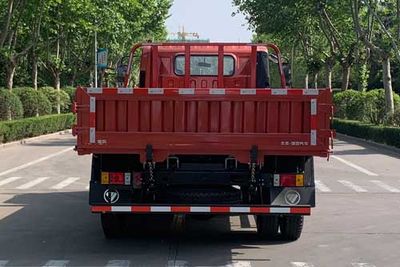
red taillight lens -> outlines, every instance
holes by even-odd
[[[125,180],[124,177],[124,173],[116,172],[110,172],[109,174],[110,184],[119,184],[123,185]]]
[[[280,177],[280,186],[296,186],[296,175],[286,174],[281,174]]]
[[[304,186],[304,174],[274,174],[273,177],[273,185],[276,186],[288,186],[288,187],[292,186],[296,186],[301,187],[299,186]]]

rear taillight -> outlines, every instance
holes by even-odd
[[[101,184],[105,184],[122,185],[131,185],[131,178],[132,176],[130,172],[102,172],[101,175]]]
[[[304,174],[274,174],[273,179],[273,185],[276,186],[293,187],[297,187],[304,186]]]

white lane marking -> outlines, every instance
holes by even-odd
[[[354,267],[375,267],[375,265],[367,263],[352,263],[350,264]]]
[[[294,267],[313,267],[314,265],[312,263],[302,262],[291,262],[291,265]]]
[[[22,177],[10,177],[1,181],[0,182],[0,186],[1,186],[11,183],[20,179],[22,179]]]
[[[386,184],[379,180],[371,180],[369,181],[384,189],[390,192],[395,193],[400,193],[400,190],[396,188]]]
[[[64,188],[80,179],[81,178],[75,177],[70,177],[61,182],[51,187],[51,189],[56,189],[56,190]]]
[[[66,149],[64,149],[62,150],[52,154],[46,156],[35,160],[21,165],[7,170],[2,172],[0,172],[0,176],[1,176],[17,171],[25,168],[36,164],[49,159],[57,156],[72,150],[72,148],[70,147]]]
[[[225,265],[221,265],[220,267],[250,267],[252,266],[250,261],[232,261],[232,262]],[[176,261],[171,260],[167,262],[167,267],[185,267],[189,266],[189,263],[187,261],[179,260],[174,260]],[[198,265],[204,267],[207,265]]]
[[[322,192],[331,192],[331,189],[328,187],[323,183],[319,180],[315,180],[315,184],[317,188],[317,190],[318,190]]]
[[[331,157],[336,159],[349,166],[361,172],[370,176],[378,176],[378,174],[372,172],[366,169],[351,162],[337,156],[331,156]]]
[[[0,267],[2,267],[6,266],[9,261],[5,260],[0,260]]]
[[[167,267],[184,267],[189,266],[188,262],[187,261],[177,260],[169,260],[167,264]]]
[[[233,261],[229,264],[225,265],[225,267],[250,267],[252,266],[250,261]]]
[[[230,227],[231,231],[236,231],[240,229],[241,227],[241,223],[240,216],[230,216],[228,217],[229,219]]]
[[[249,220],[250,224],[251,229],[252,228],[256,228],[256,224],[255,217],[254,215],[248,215]]]
[[[349,181],[345,180],[338,180],[338,182],[351,189],[357,192],[368,192],[368,191],[360,186],[357,185]]]
[[[50,178],[48,177],[40,177],[36,179],[22,185],[17,187],[17,189],[21,189],[22,190],[31,188],[43,182],[48,179]]]
[[[42,267],[66,267],[69,262],[68,260],[50,260],[48,261],[47,261],[45,265]]]
[[[130,265],[130,261],[128,260],[111,260],[107,263],[106,267],[129,267]]]

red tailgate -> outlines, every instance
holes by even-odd
[[[326,156],[330,153],[330,140],[332,133],[330,126],[332,111],[332,92],[328,89],[266,89],[170,88],[78,88],[76,98],[77,124],[74,129],[77,139],[77,150],[79,154],[98,153],[119,153],[140,154],[143,162],[144,160],[146,145],[151,144],[153,148],[155,161],[162,161],[170,154],[220,154],[233,156],[243,163],[248,161],[249,151],[253,145],[258,147],[260,160],[265,155],[303,155]]]

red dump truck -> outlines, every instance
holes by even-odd
[[[76,150],[79,155],[92,154],[92,168],[89,198],[92,213],[100,213],[103,230],[106,237],[110,238],[122,235],[127,217],[142,214],[186,214],[190,216],[236,215],[241,214],[255,215],[258,235],[267,239],[279,237],[284,240],[297,240],[301,234],[304,215],[310,215],[311,208],[315,206],[315,193],[313,156],[328,157],[331,151],[332,133],[331,127],[332,109],[332,93],[331,89],[296,89],[288,87],[289,72],[287,66],[283,64],[279,48],[271,44],[197,43],[149,43],[135,45],[130,52],[129,64],[119,67],[120,86],[115,88],[78,88],[74,106],[78,119],[73,131],[77,138]],[[136,78],[138,86],[130,87],[132,66],[135,60],[140,69]]]

